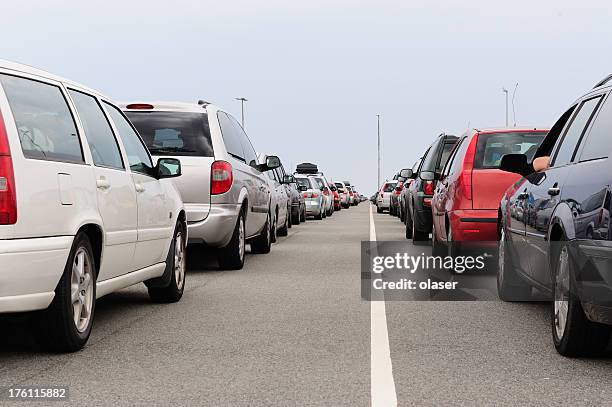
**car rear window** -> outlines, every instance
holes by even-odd
[[[153,155],[159,155],[164,154],[180,156],[191,156],[210,157],[214,156],[207,114],[201,113],[161,112],[154,111],[144,112],[126,111],[127,115],[139,132],[142,138]]]
[[[296,181],[299,186],[303,186],[309,189],[312,188],[311,185],[310,180],[306,178],[296,178]]]
[[[394,183],[386,183],[383,188],[383,192],[392,192],[395,188],[396,184]]]
[[[489,169],[498,169],[502,158],[505,154],[525,154],[529,163],[531,161],[535,153],[546,134],[545,132],[509,132],[505,133],[479,134],[474,161],[474,168]]]

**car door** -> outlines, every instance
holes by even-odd
[[[137,214],[138,234],[132,266],[135,271],[164,261],[167,255],[165,251],[172,236],[178,214],[172,212],[162,182],[154,176],[154,165],[150,155],[145,145],[132,125],[118,108],[104,101],[105,107],[114,124],[123,144],[137,196],[138,216]]]
[[[135,187],[130,174],[126,168],[122,154],[116,137],[98,99],[92,95],[73,89],[67,89],[75,108],[82,128],[87,140],[92,157],[97,194],[98,209],[104,225],[104,260],[100,265],[98,280],[103,281],[132,271],[132,261],[138,234],[137,229],[137,215],[138,211]]]
[[[589,125],[595,112],[603,97],[599,94],[580,103],[562,136],[557,143],[550,161],[550,168],[542,172],[532,174],[527,177],[528,183],[525,199],[525,224],[526,254],[529,261],[529,276],[538,282],[547,286],[551,283],[547,265],[549,244],[547,234],[555,210],[561,201],[571,197],[566,194],[561,194],[569,172],[573,170],[574,160],[579,143]]]
[[[459,172],[464,153],[464,149],[461,148],[465,138],[461,138],[456,144],[442,172],[441,178],[437,185],[432,203],[432,211],[434,227],[434,232],[437,233],[438,239],[445,240],[446,236],[445,216],[448,210],[452,208],[455,186],[454,182],[456,173]]]

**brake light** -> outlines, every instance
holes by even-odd
[[[328,194],[329,196],[329,190],[323,190],[323,194],[327,196]]]
[[[477,141],[479,136],[474,136],[469,145],[465,154],[460,178],[460,182],[463,188],[463,193],[466,199],[472,200],[472,175]]]
[[[133,103],[135,104],[130,104],[126,106],[127,109],[138,110],[150,110],[154,108],[154,106],[150,104],[140,103]]]
[[[230,190],[233,183],[233,174],[232,167],[230,163],[225,161],[214,161],[211,166],[211,194],[214,195],[222,194]]]
[[[314,192],[311,194],[311,198],[316,198],[320,195],[318,193]]]
[[[304,198],[309,198],[310,196],[311,195],[307,192],[304,192],[303,195]]]
[[[15,185],[14,176],[14,172],[10,149],[8,141],[8,137],[1,113],[0,114],[0,225],[11,225],[16,223],[17,219],[17,209]]]
[[[431,206],[432,199],[430,198],[424,198],[423,203],[426,206]]]
[[[432,195],[434,194],[434,190],[433,181],[426,181],[424,185],[424,187],[423,191],[425,195]]]

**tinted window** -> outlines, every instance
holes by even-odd
[[[420,171],[439,172],[444,166],[457,140],[442,142],[445,138],[441,136],[428,150],[423,161]]]
[[[386,183],[383,187],[382,193],[383,192],[391,192],[395,189],[396,183]]]
[[[453,149],[456,143],[456,141],[451,141],[453,142],[445,142],[444,145],[440,159],[438,164],[436,167],[436,172],[439,172],[445,165],[448,160]]]
[[[256,153],[250,141],[242,127],[234,118],[230,116],[234,126],[235,130],[239,137],[241,142],[245,160],[249,165],[254,166],[257,164],[257,158]]]
[[[27,158],[78,163],[84,163],[82,150],[75,123],[66,101],[59,87],[28,79],[7,75],[0,75],[0,81],[6,93],[15,121],[24,155]]]
[[[164,155],[214,157],[208,119],[208,115],[203,113],[159,112],[140,112],[130,111],[125,113],[133,124],[152,154],[157,155]]]
[[[612,101],[610,97],[608,97],[594,120],[593,124],[587,139],[586,140],[580,158],[581,161],[607,157],[612,149]]]
[[[313,188],[311,186],[310,180],[306,178],[296,178],[297,184],[300,186],[304,186],[309,189]]]
[[[553,166],[560,166],[571,162],[577,145],[580,139],[589,123],[593,113],[602,97],[595,97],[597,98],[590,99],[582,103],[574,117],[561,142],[561,144],[557,151],[554,159]]]
[[[479,134],[476,149],[476,154],[474,158],[474,168],[481,168],[494,169],[499,168],[502,157],[507,154],[526,154],[528,163],[532,161],[534,155],[545,136],[545,132],[512,132],[509,133]]]
[[[227,152],[235,158],[245,160],[245,156],[242,145],[240,136],[228,115],[222,112],[218,112],[217,114],[221,129],[223,138]]]
[[[105,105],[116,128],[123,142],[128,159],[129,164],[132,171],[148,175],[152,175],[153,171],[153,165],[151,159],[147,150],[140,138],[127,119],[123,115],[119,109],[112,105],[105,103]]]
[[[73,90],[68,91],[75,105],[84,130],[90,148],[94,163],[97,166],[119,169],[124,169],[123,160],[116,139],[109,123],[97,100],[92,96]]]
[[[460,151],[462,146],[464,138],[457,143],[457,144],[453,150],[451,155],[445,167],[443,172],[443,176],[445,177],[453,173],[460,164],[462,160],[460,159],[462,158],[459,154],[459,149]],[[456,164],[459,163],[459,165]]]

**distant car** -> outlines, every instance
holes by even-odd
[[[290,221],[289,226],[298,225],[303,221],[305,221],[305,199],[298,189],[298,186],[294,176],[286,173],[284,168],[282,165],[277,170],[280,178],[283,179],[283,184],[287,192],[290,202],[291,211],[290,212]]]
[[[333,215],[333,196],[325,179],[322,175],[308,175],[315,181],[319,188],[323,198],[323,218]]]
[[[348,181],[343,181],[344,184],[348,193],[348,202],[349,206],[354,206],[355,202],[354,194],[353,192],[351,183]]]
[[[481,241],[496,242],[498,230],[498,206],[504,192],[519,179],[519,175],[500,170],[499,166],[504,155],[514,153],[525,154],[530,162],[548,130],[520,129],[470,130],[460,138],[442,172],[432,200],[433,227],[432,242],[434,253],[441,253],[445,248],[449,248],[449,254],[453,254],[460,248],[461,242],[472,241]]]
[[[342,208],[340,199],[340,195],[338,191],[336,184],[332,181],[331,180],[328,184],[331,191],[332,192],[333,200],[334,211],[340,211]]]
[[[390,205],[389,214],[393,216],[399,216],[399,203],[401,192],[403,189],[404,182],[402,178],[398,179],[394,190],[391,195],[390,200]]]
[[[192,249],[207,247],[218,249],[218,262],[223,269],[242,269],[245,257],[245,244],[249,242],[253,253],[270,253],[273,216],[271,211],[270,186],[265,173],[281,165],[278,157],[269,156],[266,164],[259,164],[256,153],[247,135],[237,120],[220,108],[205,102],[193,103],[167,102],[134,102],[123,105],[123,109],[138,131],[154,156],[167,155],[180,158],[183,165],[183,175],[174,181],[185,203],[186,217]]]
[[[410,195],[409,189],[417,174],[422,161],[423,157],[420,157],[414,164],[411,168],[406,169],[402,169],[403,176],[406,180],[404,183],[399,199],[399,215],[402,222],[406,224],[406,215],[408,208],[407,202]]]
[[[282,236],[287,236],[290,222],[291,204],[284,185],[283,184],[283,179],[277,168],[273,170],[266,172],[269,182],[271,194],[271,200],[270,209],[272,216],[271,238],[271,242],[274,243],[277,241],[277,235]],[[259,153],[258,156],[259,163],[263,166],[267,162],[268,154]]]
[[[425,152],[423,160],[420,165],[415,178],[408,190],[408,195],[406,201],[406,238],[411,239],[415,242],[424,241],[428,240],[432,229],[431,201],[439,175],[443,168],[454,146],[459,138],[455,136],[441,133]]]
[[[317,182],[307,175],[296,173],[294,175],[300,191],[305,199],[306,213],[306,217],[311,216],[319,220],[323,219],[324,207],[323,195]]]
[[[338,192],[339,194],[341,207],[347,209],[350,205],[349,194],[345,184],[342,182],[335,182],[336,187],[338,188]]]
[[[397,181],[386,181],[381,187],[378,193],[376,204],[378,213],[382,213],[384,210],[388,210],[390,207],[390,203],[391,195],[394,191],[397,183]]]

